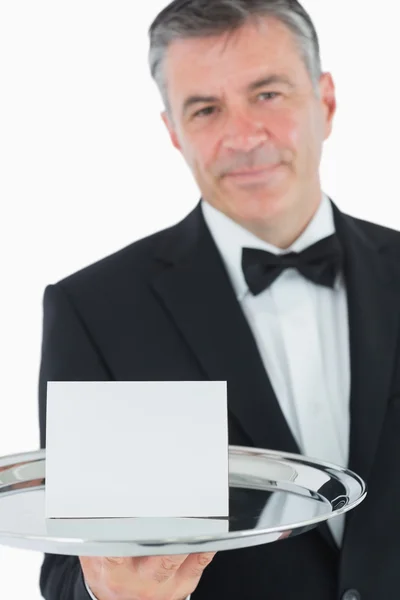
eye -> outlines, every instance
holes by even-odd
[[[214,110],[215,107],[211,106],[208,106],[198,111],[193,114],[193,118],[199,116],[207,116],[212,113],[208,112]]]
[[[259,97],[264,96],[269,96],[268,100],[269,99],[272,99],[276,97],[280,95],[278,92],[264,92],[260,94],[259,93]],[[272,98],[271,97],[272,95]]]

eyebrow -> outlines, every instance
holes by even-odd
[[[266,87],[272,84],[284,84],[292,89],[295,87],[291,81],[286,75],[280,74],[273,74],[257,80],[251,83],[247,87],[247,91],[251,92],[261,88]],[[215,96],[191,95],[185,101],[182,109],[182,113],[185,114],[189,108],[195,104],[202,103],[209,103],[216,102],[220,99]]]

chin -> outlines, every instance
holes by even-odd
[[[288,197],[284,195],[265,195],[257,197],[257,195],[245,198],[239,198],[235,201],[230,201],[227,207],[232,218],[237,221],[244,222],[266,222],[275,219],[288,210],[289,206]]]

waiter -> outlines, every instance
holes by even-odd
[[[46,288],[40,385],[41,446],[45,447],[46,382],[52,380],[227,380],[230,444],[297,452],[352,468],[369,483],[369,496],[354,512],[297,537],[262,546],[200,555],[122,559],[46,555],[41,572],[41,590],[46,600],[181,600],[192,593],[192,600],[374,600],[400,596],[400,373],[399,369],[400,233],[344,215],[321,188],[319,169],[323,143],[331,133],[336,106],[332,75],[321,72],[318,39],[311,19],[295,0],[190,0],[174,2],[159,14],[150,29],[150,65],[166,107],[162,115],[174,147],[182,153],[201,191],[201,202],[179,224],[144,239]],[[180,186],[165,191],[164,202],[171,203]],[[144,190],[137,190],[148,203]]]

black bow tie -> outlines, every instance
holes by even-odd
[[[336,276],[343,262],[343,251],[337,235],[334,234],[321,240],[299,253],[292,252],[278,255],[259,249],[243,248],[242,253],[242,268],[246,282],[253,295],[257,295],[270,286],[281,273],[287,268],[296,268],[303,276],[317,284],[333,288]]]

